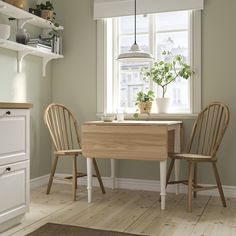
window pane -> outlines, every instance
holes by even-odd
[[[133,45],[134,41],[134,36],[120,36],[120,49],[119,47],[120,53],[128,52],[132,45]],[[137,35],[137,44],[140,46],[141,50],[146,51],[144,52],[149,52],[149,47],[148,43],[149,39],[148,40],[148,35]]]
[[[140,74],[141,68],[147,65],[146,63],[130,64],[120,63],[118,67],[118,91],[119,89],[118,96],[118,106],[122,108],[128,109],[134,109],[135,107],[136,96],[139,91],[145,91],[149,90],[149,82],[145,82],[142,78]],[[134,43],[134,16],[128,17],[120,17],[120,28],[119,47],[119,53],[127,52]],[[140,35],[137,35],[137,42],[141,49],[146,52],[149,52],[149,37],[148,32],[149,28],[148,17],[141,16],[137,16],[137,32]]]
[[[189,64],[189,11],[183,11],[181,12],[174,12],[157,14],[153,17],[145,17],[141,15],[137,16],[137,42],[141,49],[146,52],[150,52],[150,49],[153,49],[152,53],[158,58],[164,59],[161,53],[165,50],[171,51],[175,55],[180,54],[184,56],[184,60]],[[125,108],[127,112],[134,112],[136,109],[135,104],[137,92],[142,91],[146,92],[151,89],[156,91],[156,97],[161,97],[162,93],[161,89],[150,81],[144,81],[140,73],[141,68],[150,65],[146,63],[129,64],[119,63],[117,67],[116,80],[116,99],[118,107]],[[170,112],[190,112],[190,85],[189,80],[185,80],[177,77],[176,81],[169,85],[167,90],[166,97],[171,97],[171,103]],[[117,53],[127,52],[134,43],[134,18],[132,15],[127,17],[120,17],[118,21],[117,33],[118,33],[114,40],[118,40],[117,44],[118,48],[116,49]],[[152,25],[156,25],[156,28],[152,28]],[[157,22],[151,22],[152,19]],[[155,111],[155,103],[154,107],[153,111]],[[155,42],[155,44],[148,45]],[[152,36],[155,38],[150,38]]]
[[[135,106],[136,96],[139,91],[148,91],[149,89],[149,82],[145,82],[140,74],[140,69],[145,66],[147,66],[148,65],[143,63],[137,64],[128,64],[122,63],[120,67],[119,80],[119,96],[119,106],[126,109],[129,108],[134,108]]]
[[[185,61],[188,61],[188,34],[187,30],[182,32],[162,33],[158,33],[157,36],[156,54],[156,58],[161,58],[162,56],[162,52],[165,50],[171,51],[174,55],[178,55],[179,54],[183,56],[184,56]]]
[[[171,51],[175,55],[182,55],[187,63],[189,63],[189,40],[188,23],[189,19],[187,10],[182,12],[177,12],[163,13],[157,14],[157,18],[156,23],[157,27],[156,40],[156,58],[159,58],[165,60],[165,56],[161,55],[164,50]],[[165,97],[170,97],[171,99],[170,112],[190,112],[190,106],[189,81],[181,78],[177,78],[175,82],[171,83],[168,87]],[[162,92],[160,87],[157,87],[157,96],[161,98]]]
[[[126,17],[120,17],[120,34],[134,34],[134,16],[128,16]],[[148,18],[147,16],[139,15],[137,17],[136,23],[136,27],[137,33],[147,33],[148,31]]]
[[[169,111],[174,113],[177,112],[188,112],[190,111],[189,96],[190,96],[189,91],[189,81],[181,78],[177,78],[175,82],[171,83],[168,87],[165,97],[169,97],[171,98],[171,102]],[[158,88],[157,91],[158,97],[161,97],[162,92],[160,88]]]
[[[157,31],[159,31],[175,30],[182,29],[187,29],[188,27],[188,11],[177,11],[179,12],[175,12],[161,13],[157,14],[157,23],[156,21]]]

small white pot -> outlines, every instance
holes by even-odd
[[[170,104],[170,98],[158,98],[156,99],[157,107],[157,112],[160,113],[168,113],[168,111]]]
[[[0,24],[0,38],[6,40],[10,37],[10,25],[4,24]]]

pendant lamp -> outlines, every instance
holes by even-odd
[[[134,0],[134,21],[134,44],[133,44],[128,52],[122,53],[118,55],[117,60],[121,62],[128,63],[145,62],[149,62],[154,60],[154,59],[152,55],[141,50],[139,46],[136,41],[136,0]]]

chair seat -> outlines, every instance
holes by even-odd
[[[82,149],[73,149],[69,150],[65,150],[55,151],[55,154],[58,155],[77,155],[82,154]]]
[[[194,160],[192,161],[196,160],[198,161],[205,160],[213,160],[212,156],[201,155],[197,154],[185,153],[180,153],[174,154],[174,153],[170,155],[170,158],[181,159],[190,160]]]

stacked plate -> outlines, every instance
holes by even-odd
[[[1,39],[5,39],[5,40],[9,38],[10,36],[10,25],[4,24],[0,24],[0,37]]]
[[[105,122],[111,122],[115,119],[115,115],[111,114],[107,114],[107,115],[102,116],[102,120]]]

